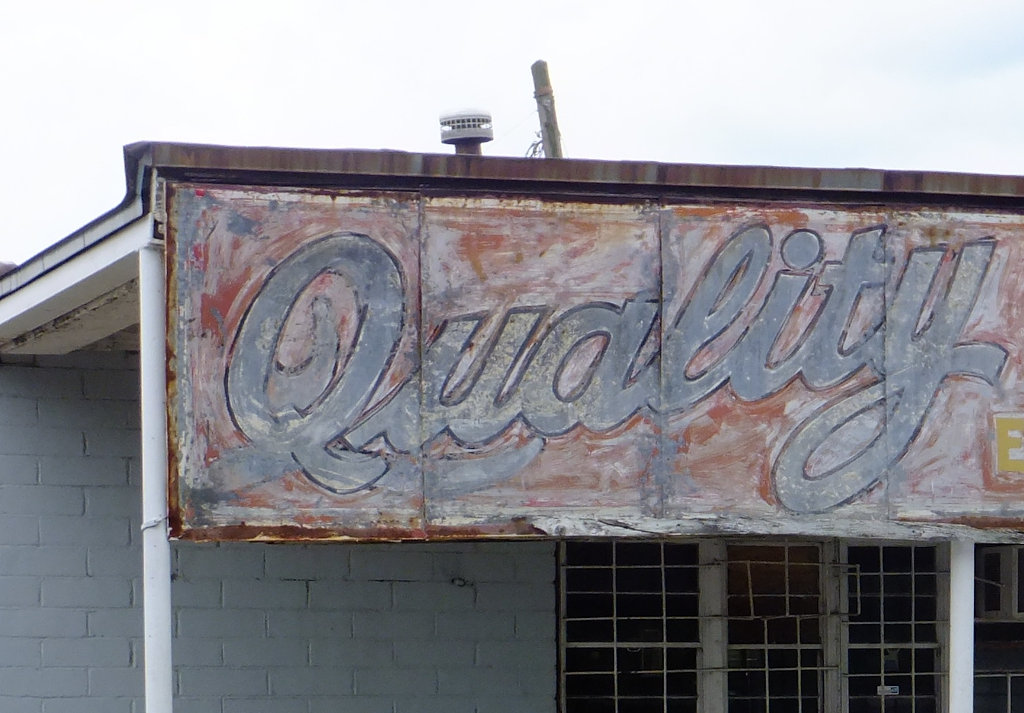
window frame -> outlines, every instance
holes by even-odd
[[[935,644],[934,672],[938,680],[937,713],[948,709],[948,593],[949,553],[948,542],[821,538],[756,538],[737,536],[710,538],[605,538],[587,541],[606,543],[614,550],[617,542],[695,545],[698,553],[698,602],[697,705],[701,713],[728,713],[728,548],[734,545],[815,546],[819,549],[820,623],[822,660],[819,698],[823,710],[838,713],[850,713],[849,671],[850,629],[849,551],[850,547],[934,547],[934,555],[937,640]],[[566,598],[567,542],[562,540],[557,549],[558,577],[558,711],[563,713],[567,710],[566,671]]]

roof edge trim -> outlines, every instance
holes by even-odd
[[[59,318],[138,277],[138,251],[152,240],[152,220],[136,220],[130,224],[118,230],[86,253],[55,266],[0,300],[0,352],[5,344],[38,327]]]
[[[447,154],[426,154],[387,150],[296,149],[265,147],[237,147],[201,144],[152,143],[152,164],[159,170],[189,176],[216,174],[238,181],[244,174],[320,176],[319,182],[330,176],[357,176],[415,180],[479,181],[512,184],[603,186],[619,185],[633,188],[794,192],[815,193],[947,198],[969,196],[981,200],[1024,199],[1024,176],[853,168],[812,168],[693,164],[577,159],[545,159]]]
[[[151,165],[151,142],[138,142],[124,146],[124,155],[126,191],[121,203],[23,263],[0,279],[0,301],[28,285],[82,253],[90,247],[124,228],[145,215],[148,210],[146,190],[147,179]]]

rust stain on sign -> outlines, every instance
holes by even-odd
[[[174,383],[172,415],[174,521],[179,536],[221,539],[425,538],[540,535],[589,530],[580,523],[631,522],[636,532],[664,531],[665,523],[687,521],[687,532],[760,519],[790,533],[820,532],[822,521],[862,522],[1024,522],[1024,478],[1010,461],[1019,450],[1010,415],[1024,411],[1020,334],[1024,324],[1024,218],[984,212],[911,212],[897,208],[589,201],[432,196],[414,192],[335,192],[175,183],[169,189]]]

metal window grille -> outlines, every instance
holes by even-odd
[[[847,550],[848,571],[846,593],[849,613],[847,656],[847,680],[850,711],[869,713],[937,713],[940,709],[940,640],[941,626],[937,548],[933,546],[850,546]]]
[[[728,711],[734,713],[817,713],[820,709],[825,668],[822,635],[821,561],[819,546],[802,544],[776,545],[729,545],[728,550],[727,608],[728,622]]]
[[[561,696],[563,713],[839,713],[941,713],[941,655],[945,626],[945,580],[937,562],[941,551],[937,546],[859,545],[841,549],[837,543],[705,541],[700,544],[634,541],[566,542],[561,546]],[[1015,713],[1024,693],[1024,676],[986,674],[978,689],[997,704],[983,709]]]
[[[1024,623],[1015,610],[1003,606],[1007,600],[1005,588],[1017,589],[1020,580],[1016,577],[1011,580],[1000,576],[1006,572],[993,572],[991,566],[986,567],[986,555],[1002,555],[1006,547],[978,546],[979,589],[989,588],[995,582],[996,590],[988,602],[978,601],[981,617],[975,621],[975,673],[974,710],[980,713],[1024,713]],[[1008,617],[997,620],[991,616],[994,610],[1003,611]],[[1015,590],[1009,600],[1014,601],[1017,595]],[[1015,560],[1018,552],[1013,552]]]
[[[567,542],[562,548],[562,684],[563,710],[567,713],[696,713],[699,642],[699,580],[698,549],[695,544],[682,543],[613,541],[609,542]]]
[[[1017,713],[1024,712],[1024,673],[1016,672],[992,672],[976,674],[974,681],[974,711],[989,713]]]

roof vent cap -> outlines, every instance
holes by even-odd
[[[456,153],[481,154],[480,145],[493,139],[493,128],[491,114],[485,111],[473,109],[458,111],[440,115],[440,135],[442,143],[455,145]]]

